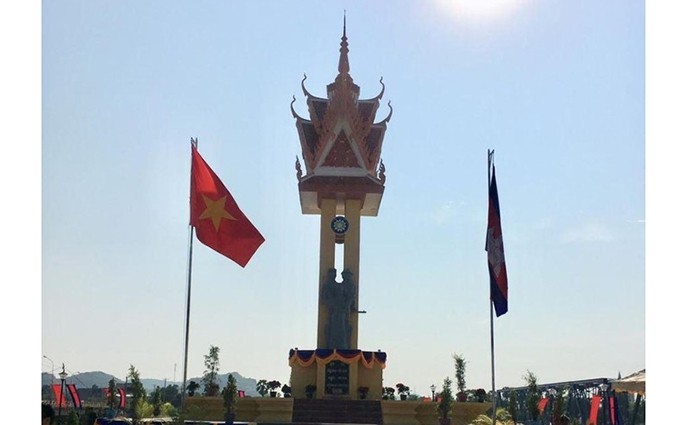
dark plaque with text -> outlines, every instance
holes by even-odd
[[[328,395],[349,395],[349,365],[337,360],[331,362],[326,365],[325,378],[326,383],[325,392]]]

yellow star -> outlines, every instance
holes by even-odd
[[[237,220],[224,209],[224,205],[226,200],[226,196],[225,196],[215,201],[202,194],[205,204],[206,204],[206,208],[199,218],[200,219],[204,219],[208,218],[212,220],[214,226],[216,231],[218,231],[221,219],[224,218],[230,220]]]

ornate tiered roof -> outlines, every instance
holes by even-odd
[[[380,122],[374,122],[385,88],[381,78],[382,91],[375,97],[370,99],[359,99],[360,87],[354,83],[349,71],[348,48],[346,33],[346,26],[343,22],[343,33],[340,45],[340,56],[338,66],[338,74],[333,83],[327,85],[327,99],[312,95],[305,87],[306,74],[301,83],[302,89],[307,99],[309,119],[304,118],[297,114],[293,106],[295,98],[291,104],[291,110],[298,130],[306,172],[303,176],[299,162],[296,164],[302,205],[304,213],[317,213],[316,208],[313,204],[306,205],[303,192],[316,192],[316,195],[343,197],[360,197],[365,201],[366,193],[382,194],[385,180],[384,167],[381,160],[381,153],[383,140],[392,112],[391,104],[388,116]],[[362,215],[377,215],[378,204],[367,205],[362,210]]]

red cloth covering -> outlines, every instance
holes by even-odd
[[[538,409],[540,414],[544,414],[543,413],[549,402],[549,399],[547,398],[542,398],[541,400],[540,398],[538,405]]]

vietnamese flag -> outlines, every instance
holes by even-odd
[[[508,310],[508,288],[507,275],[503,244],[499,203],[498,196],[495,173],[495,166],[493,166],[492,176],[489,188],[489,198],[488,221],[486,245],[486,250],[488,254],[488,266],[490,278],[490,295],[497,317],[505,314]]]
[[[260,245],[264,242],[264,238],[241,211],[232,196],[214,172],[199,154],[195,145],[192,144],[191,192],[190,199],[190,224],[195,228],[197,237],[201,242],[221,254],[231,259],[244,268]]]

